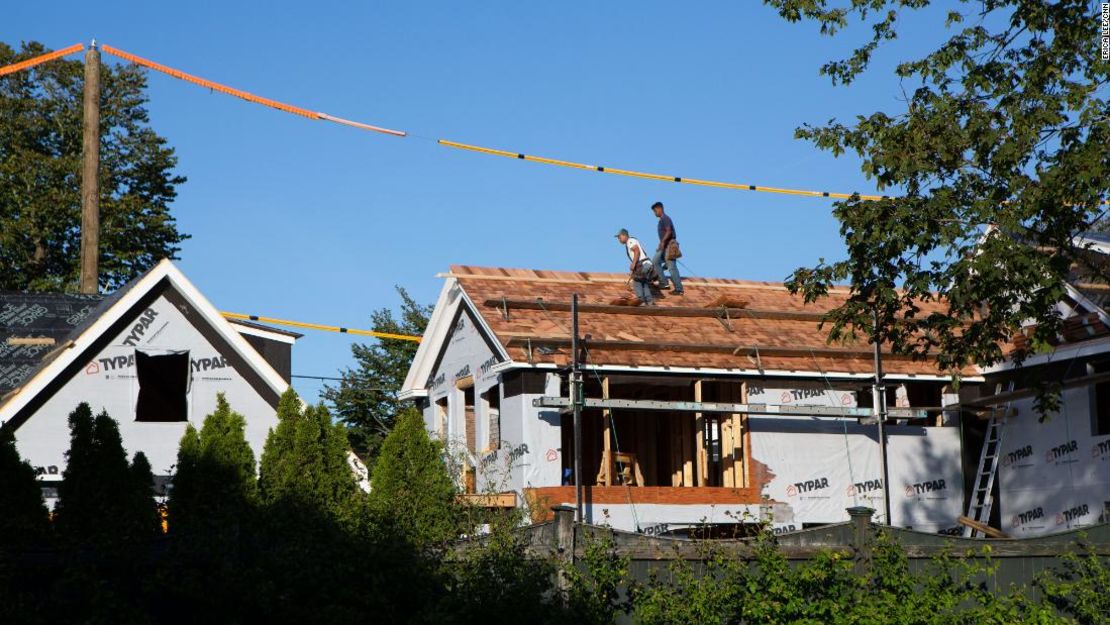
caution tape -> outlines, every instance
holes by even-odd
[[[84,50],[84,45],[80,43],[71,46],[41,55],[0,68],[0,76],[22,71],[30,68]]]
[[[708,180],[622,169],[562,160],[446,140],[442,138],[436,142],[443,146],[473,152],[551,165],[623,176],[662,181],[729,189],[804,196],[843,199],[857,198],[871,201],[888,199],[888,196],[854,194],[834,192],[802,190]]]
[[[251,93],[199,77],[174,68],[169,67],[108,45],[102,45],[101,49],[106,53],[133,63],[206,88],[289,113],[311,119],[328,121],[366,130],[399,137],[406,137],[406,132],[353,121],[310,110],[271,99],[255,95]]]
[[[646,172],[582,163],[458,142],[445,139],[437,139],[438,144],[449,148],[549,165],[636,178],[716,188],[820,198],[845,199],[856,198],[867,201],[886,200],[892,196],[806,190],[737,183]],[[373,125],[329,115],[267,98],[183,72],[108,45],[102,45],[101,49],[106,53],[139,65],[206,88],[289,113],[311,119],[327,121],[359,129],[400,137],[409,137],[407,132]],[[73,46],[0,68],[0,76],[23,70],[84,49],[82,43]],[[1110,200],[1103,200],[1099,205],[1110,205]]]
[[[229,312],[220,312],[226,318],[260,322],[322,331],[326,331],[372,337],[383,339],[399,340],[415,342],[420,342],[422,337],[414,335],[397,334],[319,324],[237,313]]]

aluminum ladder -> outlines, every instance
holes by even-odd
[[[1003,406],[997,405],[993,406],[987,425],[977,471],[966,517],[984,525],[988,525],[994,501],[992,494],[995,480],[998,473],[999,461],[1001,454],[1002,428],[1010,410],[1010,401]],[[983,533],[970,526],[964,526],[962,536],[970,538],[979,536]],[[1007,392],[1013,391],[1015,382],[1011,381],[1008,385]],[[1000,393],[1001,383],[996,388],[996,394]]]

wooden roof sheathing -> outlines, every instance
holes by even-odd
[[[587,336],[588,362],[595,365],[757,370],[860,374],[873,373],[871,347],[864,339],[854,343],[829,345],[826,331],[813,319],[846,301],[847,290],[835,289],[820,302],[808,304],[777,283],[711,278],[684,277],[685,296],[663,295],[656,309],[629,308],[627,313],[607,309],[589,311],[590,305],[604,306],[632,298],[626,274],[451,266],[451,273],[514,362],[565,366],[570,360],[570,348],[556,340],[570,338],[571,314],[565,307],[576,293],[583,308],[579,315],[580,335]],[[931,362],[892,357],[884,359],[884,369],[889,374],[934,376],[947,375]],[[690,316],[693,308],[721,311],[723,306],[773,313],[810,313],[815,316],[788,319],[735,316],[736,308],[727,316]],[[921,302],[922,313],[945,310],[942,303]],[[766,347],[792,351],[799,348],[813,352],[766,354]],[[533,305],[513,307],[512,302],[528,300]],[[756,355],[750,348],[756,345],[765,350]],[[644,342],[645,349],[635,349],[635,342]],[[534,306],[537,298],[549,306]],[[735,352],[721,347],[736,346]]]

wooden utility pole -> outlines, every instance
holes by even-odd
[[[99,220],[99,198],[98,177],[100,140],[99,136],[100,98],[100,53],[94,40],[85,55],[83,109],[82,171],[81,184],[81,244],[80,289],[82,293],[98,293]]]

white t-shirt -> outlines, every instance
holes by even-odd
[[[640,243],[636,238],[628,237],[626,244],[626,252],[630,261],[635,257],[635,250],[638,249],[640,254],[639,258],[641,263],[647,262],[645,263],[651,264],[651,260]]]

